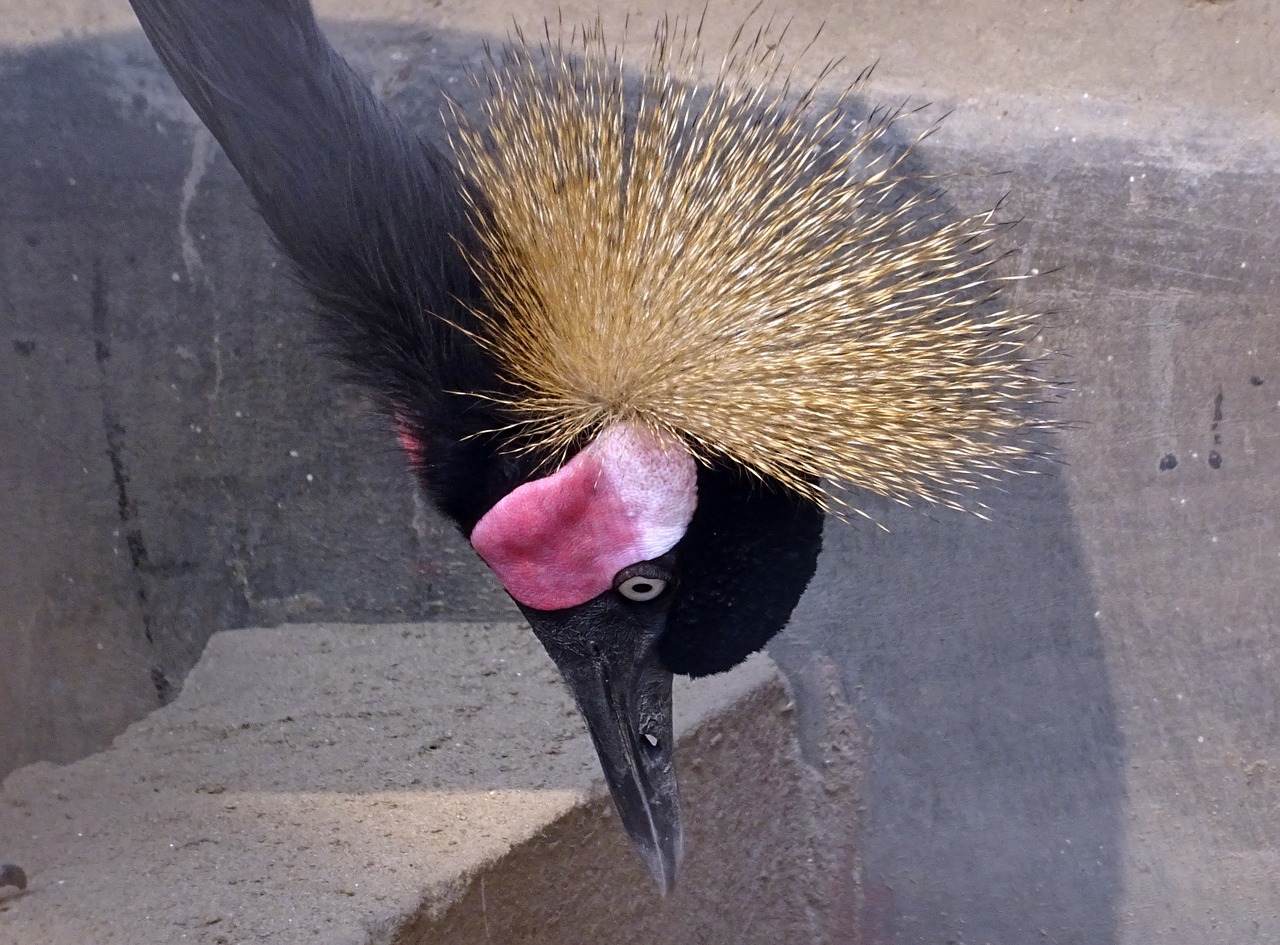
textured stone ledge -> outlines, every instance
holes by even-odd
[[[789,691],[772,663],[761,657],[720,678],[677,687],[677,725],[686,821],[686,860],[677,892],[661,900],[617,824],[584,729],[551,664],[526,628],[508,624],[430,624],[387,626],[315,625],[223,633],[214,637],[178,700],[131,727],[110,749],[63,768],[42,762],[17,771],[4,782],[0,816],[5,858],[25,867],[28,889],[0,892],[0,942],[17,945],[302,943],[649,942],[662,940],[710,942],[849,941],[856,936],[856,859],[844,839],[852,835],[855,781],[847,755],[831,756],[824,776],[800,758]],[[829,741],[853,745],[852,729]]]

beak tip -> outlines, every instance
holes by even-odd
[[[676,881],[677,865],[660,857],[645,857],[647,868],[661,896],[666,897],[675,889]]]
[[[654,837],[657,842],[651,845],[650,838],[642,840],[633,837],[633,843],[644,862],[659,892],[664,898],[674,891],[677,877],[683,854],[683,840],[682,833],[677,825],[676,832],[668,841]]]
[[[675,888],[675,880],[674,876],[664,876],[657,879],[657,886],[659,893],[662,898],[666,898]]]

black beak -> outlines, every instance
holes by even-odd
[[[666,619],[662,610],[624,605],[609,594],[569,610],[550,612],[522,608],[532,627],[559,668],[587,724],[620,819],[663,895],[672,890],[683,847],[678,791],[673,752],[672,675],[657,658],[657,642]]]

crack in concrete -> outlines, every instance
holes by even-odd
[[[199,127],[192,136],[192,152],[190,166],[182,184],[178,221],[178,234],[181,254],[188,277],[193,280],[203,276],[203,261],[189,227],[189,211],[197,195],[199,186],[212,162],[214,138],[205,127]]]
[[[137,522],[137,508],[130,492],[130,477],[125,459],[126,447],[126,430],[115,406],[108,366],[112,355],[109,306],[107,299],[107,285],[101,256],[95,256],[93,263],[93,273],[90,294],[90,308],[95,360],[98,367],[103,428],[117,501],[117,511],[129,556],[144,638],[154,654],[155,644],[145,573],[150,565],[149,553],[140,527]],[[158,663],[150,668],[150,677],[159,702],[166,703],[172,694],[172,685]]]
[[[214,365],[214,380],[208,398],[211,403],[216,402],[219,396],[224,376],[224,371],[222,362],[220,334],[216,330],[212,336],[212,353]],[[219,319],[215,309],[211,314],[215,322]]]
[[[231,551],[231,556],[228,561],[235,582],[251,611],[256,610],[259,604],[254,595],[251,582],[245,560],[245,549],[238,537],[232,544]],[[234,510],[234,499],[229,490],[223,488],[223,494],[230,507]]]
[[[215,152],[215,139],[204,126],[198,126],[192,134],[190,164],[181,186],[178,210],[177,232],[181,257],[189,280],[192,284],[209,291],[210,313],[215,329],[211,337],[214,377],[208,400],[212,403],[218,401],[224,377],[220,335],[217,328],[220,319],[212,297],[212,284],[190,227],[190,210],[199,193],[200,185],[212,164]]]

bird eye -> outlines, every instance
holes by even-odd
[[[620,582],[616,589],[621,595],[631,601],[640,602],[652,601],[663,593],[667,586],[666,580],[657,577],[638,575],[634,575]]]
[[[614,590],[627,600],[643,603],[655,600],[666,592],[675,578],[673,570],[674,557],[671,553],[658,558],[635,563],[618,571],[613,580]]]

